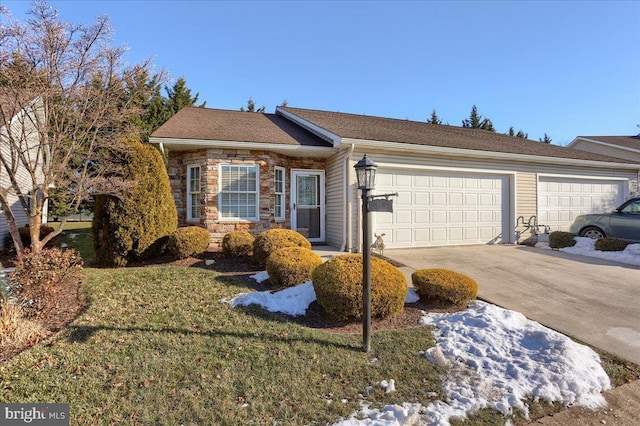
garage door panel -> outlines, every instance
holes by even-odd
[[[508,223],[508,211],[502,203],[508,203],[508,180],[506,176],[456,172],[402,171],[383,170],[378,170],[378,176],[384,175],[383,184],[376,185],[377,193],[399,192],[400,196],[394,200],[395,214],[375,213],[375,230],[379,235],[383,228],[386,234],[385,243],[389,248],[398,247],[413,247],[487,243],[500,235],[503,223]],[[406,186],[411,176],[411,186]]]
[[[577,216],[583,214],[608,212],[612,210],[623,201],[625,183],[621,180],[608,180],[604,178],[582,178],[550,176],[540,176],[538,184],[538,222],[543,225],[548,225],[553,230],[562,230],[567,231]]]

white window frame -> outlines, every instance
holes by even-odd
[[[280,221],[284,221],[286,217],[285,203],[286,185],[286,171],[284,167],[276,166],[274,168],[274,216],[275,220]],[[282,190],[278,191],[278,173],[282,174],[281,175],[281,189]],[[277,215],[278,205],[280,208],[281,215]],[[280,201],[278,204],[278,195],[280,197]]]
[[[193,215],[193,211],[194,207],[199,207],[201,206],[200,199],[202,188],[201,182],[202,174],[202,169],[200,165],[187,165],[187,186],[186,190],[187,200],[187,221],[200,221],[200,213],[196,216]],[[193,178],[193,172],[196,168],[198,171],[198,186],[197,191],[193,191],[191,187],[191,182]],[[197,195],[198,203],[194,206],[193,201],[193,195]]]
[[[232,164],[228,163],[222,164],[219,164],[219,175],[218,201],[219,221],[245,221],[250,222],[259,220],[260,196],[260,167],[256,164]],[[223,191],[223,171],[226,167],[249,168],[255,168],[255,191]],[[255,194],[255,210],[253,216],[241,217],[223,217],[223,194],[227,193],[244,194]]]

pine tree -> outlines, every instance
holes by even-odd
[[[186,81],[184,77],[180,77],[171,88],[165,87],[167,93],[166,108],[169,115],[167,119],[172,116],[184,107],[189,106],[206,107],[206,101],[199,105],[196,105],[199,97],[199,93],[196,93],[194,97],[191,96],[191,90],[186,85]]]
[[[469,118],[462,121],[462,127],[469,128],[474,128],[486,130],[490,131],[495,132],[495,129],[490,119],[486,118],[483,119],[481,115],[478,114],[477,106],[474,104],[471,111]]]
[[[529,138],[528,137],[528,134],[523,132],[524,131],[520,130],[516,133],[513,126],[511,126],[509,130],[508,135],[514,137],[525,139]]]
[[[286,98],[284,99],[283,100],[281,105],[282,107],[286,107],[288,106],[288,102]]]
[[[544,137],[539,139],[540,142],[546,143],[550,144],[552,140],[550,136],[546,134],[546,131],[544,134]]]
[[[266,110],[264,105],[261,107],[256,109],[255,103],[252,99],[251,97],[250,97],[247,102],[247,108],[242,107],[241,106],[240,111],[245,112],[253,112],[262,113]]]
[[[433,109],[431,115],[430,119],[426,122],[432,124],[440,125],[442,124],[442,120],[438,117],[436,110],[437,109]]]

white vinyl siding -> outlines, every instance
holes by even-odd
[[[220,165],[220,178],[219,209],[221,219],[244,220],[258,220],[259,193],[259,170],[257,165]]]
[[[628,197],[628,181],[602,178],[598,179],[563,176],[547,176],[541,175],[539,179],[538,200],[538,220],[541,225],[547,225],[553,230],[568,231],[576,216],[591,213],[603,213],[612,211]]]
[[[201,182],[201,167],[196,165],[187,166],[187,221],[195,221],[200,219],[200,210],[201,206],[200,204]]]
[[[285,220],[285,187],[286,189],[285,180],[285,168],[275,166],[274,171],[274,216],[276,220]]]
[[[345,192],[346,179],[345,168],[345,159],[346,153],[339,153],[327,159],[326,168],[326,240],[327,244],[337,247],[341,247],[346,244],[344,232],[345,224],[344,218],[348,211],[347,198]]]

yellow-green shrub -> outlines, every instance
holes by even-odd
[[[477,283],[471,278],[463,274],[444,269],[424,269],[416,271],[412,275],[412,282],[418,293],[421,297],[446,301],[459,305],[464,305],[469,301],[475,299],[478,288]]]
[[[595,249],[601,251],[623,251],[629,243],[623,240],[617,238],[611,237],[605,237],[598,239],[595,243]]]
[[[559,231],[553,231],[549,236],[549,247],[558,249],[568,247],[573,247],[576,243],[575,239],[575,235],[569,232]]]
[[[184,258],[202,253],[207,250],[210,240],[210,234],[206,229],[196,226],[191,226],[187,227],[179,228],[170,235],[168,243],[167,250],[172,256],[179,258]]]
[[[235,231],[225,235],[222,241],[222,247],[224,255],[228,257],[232,257],[245,256],[249,255],[252,251],[255,238],[248,231]]]
[[[287,229],[272,229],[263,232],[256,237],[253,244],[253,257],[256,263],[261,266],[265,266],[266,260],[270,254],[279,249],[287,247],[301,247],[311,249],[311,243],[302,235],[295,231]]]
[[[313,284],[318,302],[329,315],[337,319],[361,318],[363,309],[362,254],[346,254],[334,257],[316,268],[312,275]],[[404,304],[408,287],[404,274],[397,268],[386,261],[373,257],[371,265],[371,312],[373,317],[382,318],[395,315],[402,311]]]
[[[311,280],[312,273],[322,262],[322,258],[317,254],[311,250],[300,247],[287,247],[275,251],[267,258],[266,265],[266,269],[269,275],[271,285],[276,286],[294,286],[305,282]]]

